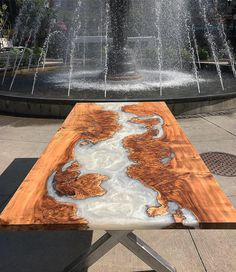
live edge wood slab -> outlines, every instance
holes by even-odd
[[[208,228],[236,228],[236,211],[231,204],[213,177],[165,104],[166,103],[85,103],[77,104],[51,141],[46,149],[8,204],[0,216],[0,230],[89,229],[119,230],[193,227]]]

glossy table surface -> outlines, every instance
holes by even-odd
[[[213,177],[165,104],[161,102],[145,103],[80,103],[76,105],[8,204],[0,216],[0,229],[20,230],[43,229],[88,229],[119,230],[193,227],[210,228],[236,228],[236,211],[231,204]]]

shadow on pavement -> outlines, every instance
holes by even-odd
[[[23,181],[37,160],[37,158],[16,158],[16,159],[12,161],[12,162],[1,175],[0,178],[0,195],[11,196],[12,196]]]

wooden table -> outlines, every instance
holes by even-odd
[[[148,229],[189,227],[212,228],[236,228],[236,211],[231,204],[189,141],[165,104],[166,103],[85,103],[77,104],[63,124],[0,216],[0,229],[16,230],[79,229],[98,229],[109,230],[92,248],[63,271],[79,271],[83,268],[91,265],[115,245],[120,242],[136,254],[156,271],[176,271],[170,265],[132,233],[132,229]]]

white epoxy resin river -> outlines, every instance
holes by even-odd
[[[159,121],[155,128],[158,133],[154,137],[159,139],[164,135],[163,126],[164,122],[161,116],[155,115],[142,117],[132,114],[126,113],[122,111],[122,106],[129,104],[127,103],[110,103],[106,104],[101,104],[105,110],[109,110],[118,113],[119,119],[118,121],[121,127],[113,136],[107,140],[98,142],[97,144],[90,143],[86,145],[80,145],[85,139],[78,141],[75,147],[75,156],[74,161],[69,162],[61,169],[64,171],[76,160],[81,166],[81,175],[91,173],[97,173],[107,176],[108,180],[102,183],[101,187],[108,191],[102,196],[89,198],[82,200],[78,200],[68,197],[62,196],[58,196],[53,187],[54,172],[48,180],[48,193],[59,202],[75,203],[77,207],[79,216],[85,218],[89,223],[89,228],[94,229],[123,229],[127,227],[131,229],[148,228],[163,228],[175,222],[172,215],[180,208],[185,218],[182,224],[194,226],[197,226],[197,220],[189,210],[179,207],[177,203],[173,202],[168,202],[168,213],[161,216],[149,217],[147,213],[148,207],[155,206],[160,206],[157,202],[157,192],[147,187],[137,180],[130,178],[127,174],[127,168],[135,162],[128,159],[128,152],[123,146],[122,142],[127,136],[146,133],[147,129],[144,125],[129,122],[132,118],[147,119],[156,119]]]

